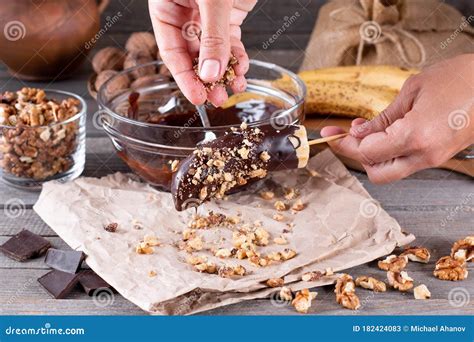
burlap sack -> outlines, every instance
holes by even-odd
[[[474,14],[464,18],[455,8],[436,0],[334,0],[323,6],[320,10],[317,21],[306,50],[306,54],[301,70],[344,65],[390,64],[405,67],[422,67],[459,54],[474,52],[474,30],[471,25],[474,21]]]

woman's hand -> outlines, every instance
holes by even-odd
[[[199,75],[202,81],[211,82],[219,80],[223,75],[228,64],[231,52],[238,60],[238,64],[234,65],[236,77],[231,86],[233,92],[242,92],[246,87],[246,81],[244,76],[249,67],[249,60],[241,40],[241,31],[240,26],[250,10],[255,6],[257,0],[149,0],[149,8],[155,34],[161,57],[167,66],[184,95],[194,104],[203,104],[207,99],[216,106],[220,106],[228,98],[224,86],[217,86],[207,93],[202,83],[196,76],[193,67],[193,59],[199,56]]]
[[[385,183],[401,179],[419,170],[440,165],[462,150],[474,143],[474,53],[456,57],[431,66],[419,74],[411,77],[404,84],[400,93],[392,104],[373,120],[355,119],[352,123],[350,136],[330,144],[335,152],[361,162],[371,181],[375,183]],[[327,136],[344,132],[340,127],[325,127],[320,134]]]

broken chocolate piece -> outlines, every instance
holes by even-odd
[[[45,253],[51,246],[50,242],[44,238],[27,230],[24,230],[19,233],[8,240],[0,247],[0,251],[1,251],[10,258],[18,261],[23,262],[27,260],[39,257]]]
[[[55,299],[64,299],[72,290],[76,285],[78,281],[78,275],[60,271],[54,270],[39,278],[38,281]]]
[[[67,251],[50,248],[47,252],[45,259],[45,263],[49,266],[57,270],[73,274],[77,273],[82,264],[82,263],[85,258],[85,254],[80,251]]]
[[[301,168],[306,166],[309,158],[309,147],[304,126],[291,125],[277,129],[271,125],[261,126],[257,128],[247,128],[244,123],[240,129],[234,129],[225,135],[210,142],[201,145],[189,156],[180,163],[178,171],[173,174],[171,189],[176,209],[180,211],[189,207],[197,206],[212,198],[222,198],[231,190],[265,177],[268,171]]]
[[[85,270],[87,271],[82,271],[79,275],[79,282],[83,288],[86,293],[90,296],[92,296],[97,290],[102,289],[108,289],[112,287],[106,282],[92,270]]]

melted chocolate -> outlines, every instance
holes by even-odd
[[[200,145],[196,151],[181,162],[177,171],[173,175],[171,189],[176,209],[180,211],[192,206],[196,206],[213,197],[220,198],[230,190],[266,176],[268,171],[299,168],[300,161],[296,150],[303,144],[300,138],[295,134],[302,126],[287,126],[281,129],[275,129],[271,124],[253,129],[244,129],[231,132],[208,143]]]

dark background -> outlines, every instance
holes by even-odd
[[[297,10],[300,15],[296,22],[287,29],[284,35],[280,36],[268,49],[305,49],[308,40],[315,23],[319,8],[327,1],[324,0],[260,0],[245,21],[242,30],[242,37],[247,49],[262,49],[262,44],[277,31],[285,20],[285,16],[291,17]],[[148,0],[112,0],[103,17],[103,21],[108,16],[112,16],[120,10],[123,18],[109,30],[113,35],[113,39],[122,44],[131,31],[151,31],[152,27],[148,13]],[[453,5],[465,16],[474,15],[474,0],[447,0],[443,2]],[[101,44],[114,45],[106,35],[102,39]]]

